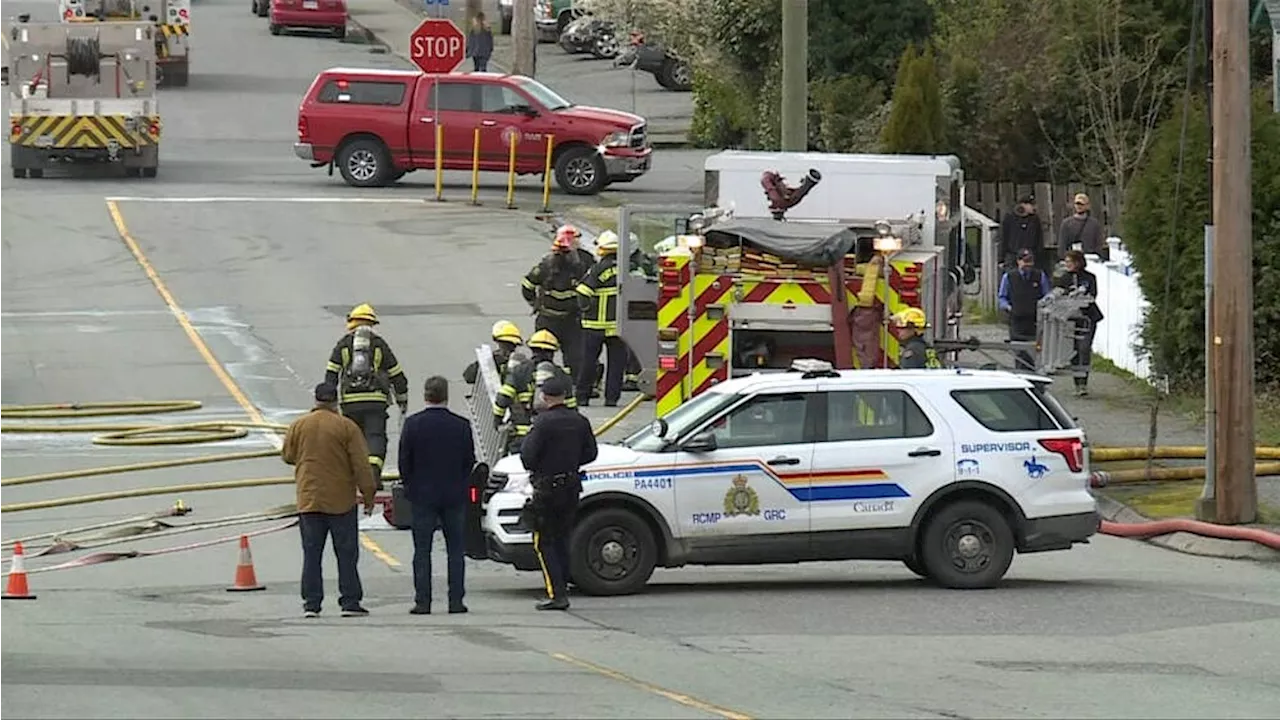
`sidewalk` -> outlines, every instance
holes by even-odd
[[[611,61],[597,60],[588,55],[567,55],[557,44],[543,43],[537,47],[537,79],[576,103],[632,112],[648,119],[650,141],[657,147],[679,147],[687,145],[693,110],[692,94],[667,91],[659,86],[651,75],[613,67]],[[348,13],[352,23],[367,30],[376,40],[405,61],[406,67],[413,67],[409,60],[409,34],[427,15],[423,4],[409,0],[348,0]],[[511,37],[495,33],[495,49],[491,67],[499,72],[509,72],[513,53]],[[444,13],[460,27],[464,27],[465,5],[463,0],[453,0]],[[483,7],[494,28],[498,26],[497,0],[485,0]],[[464,72],[470,68],[470,60],[458,68]]]

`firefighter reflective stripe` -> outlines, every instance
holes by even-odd
[[[339,373],[342,369],[342,366],[335,362],[329,361],[326,366],[326,370],[329,372]]]
[[[11,117],[10,136],[11,144],[40,149],[51,148],[69,148],[88,149],[117,147],[121,149],[132,149],[159,144],[160,120],[158,116],[97,115],[91,116],[61,115],[28,115]]]
[[[368,455],[368,462],[381,468],[384,464],[384,459],[373,455]]]
[[[344,404],[360,402],[369,402],[373,401],[386,403],[388,399],[386,393],[379,391],[369,391],[365,392],[349,393],[340,395],[340,403]]]
[[[935,369],[944,367],[940,360],[938,354],[931,346],[926,349],[926,368]]]
[[[340,396],[338,401],[342,404],[372,401],[384,403],[389,403],[388,393],[380,390],[374,390],[345,393],[341,391],[342,377],[339,373],[338,380]],[[340,373],[350,366],[352,349],[349,344],[341,346],[340,352],[341,364],[329,361],[326,366],[328,371]],[[373,357],[373,366],[375,375],[382,362],[382,349],[375,343]],[[387,375],[392,376],[403,372],[397,363]]]
[[[690,332],[688,313],[690,306],[690,257],[686,254],[672,254],[660,258],[658,271],[659,281],[658,334],[658,359],[656,371],[656,417],[662,417],[678,407],[684,400],[684,380],[688,373],[688,359]]]
[[[400,365],[396,364],[387,371],[389,378],[404,373]],[[375,349],[375,367],[381,363],[381,349]]]
[[[612,255],[608,255],[597,263],[582,282],[577,285],[576,290],[582,303],[582,314],[581,325],[584,329],[604,331],[612,336],[617,334],[616,306],[618,294],[616,260]]]

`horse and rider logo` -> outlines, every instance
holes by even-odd
[[[731,517],[743,515],[751,516],[760,515],[760,503],[756,491],[748,486],[748,480],[745,475],[739,474],[732,479],[732,486],[726,493],[724,500],[724,517]]]
[[[1025,469],[1029,478],[1035,480],[1041,479],[1049,472],[1050,468],[1042,463],[1038,462],[1033,454],[1031,458],[1023,463]]]

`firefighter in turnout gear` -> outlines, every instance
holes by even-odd
[[[618,289],[617,262],[618,236],[612,231],[606,230],[597,237],[596,244],[600,258],[577,287],[582,316],[581,325],[583,329],[581,371],[577,377],[576,398],[578,406],[588,406],[596,378],[598,357],[602,348],[607,350],[604,390],[605,406],[613,407],[618,404],[622,390],[624,370],[628,360],[628,347],[618,334],[617,311]]]
[[[522,296],[536,315],[535,330],[548,330],[559,340],[565,364],[572,372],[577,372],[576,366],[581,356],[580,340],[581,332],[581,320],[576,288],[595,260],[577,246],[578,231],[573,226],[565,225],[558,229],[550,252],[539,261],[523,278],[521,286]]]
[[[530,336],[527,346],[532,354],[530,358],[511,369],[494,402],[495,423],[500,425],[509,410],[512,429],[510,437],[508,452],[517,453],[532,424],[533,419],[541,409],[536,404],[538,389],[550,378],[557,377],[571,383],[570,373],[555,363],[555,354],[561,348],[558,339],[548,330],[539,330]],[[570,408],[577,407],[573,397],[569,397],[565,404]]]
[[[903,310],[893,316],[895,331],[900,343],[900,358],[898,364],[899,369],[918,369],[943,367],[935,351],[921,335],[927,324],[925,315],[921,309],[912,307]]]
[[[506,377],[508,361],[516,349],[523,344],[523,338],[518,327],[512,322],[505,320],[501,320],[494,323],[491,330],[491,338],[494,342],[493,359],[501,381]],[[473,361],[464,369],[463,376],[464,381],[470,385],[474,385],[477,381],[479,370],[479,361]]]
[[[392,396],[404,416],[408,402],[408,381],[389,345],[372,328],[379,322],[374,308],[366,303],[354,307],[347,316],[347,332],[334,347],[326,367],[325,382],[338,387],[341,414],[352,420],[361,428],[369,449],[368,460],[378,488],[382,487],[381,474],[387,450],[387,409]]]

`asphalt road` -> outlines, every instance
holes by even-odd
[[[490,563],[468,562],[470,615],[411,617],[410,540],[405,532],[369,532],[360,558],[370,618],[337,619],[333,562],[326,560],[329,598],[319,621],[300,618],[296,529],[254,536],[253,557],[263,593],[227,594],[237,558],[234,543],[30,575],[37,600],[3,602],[1,714],[14,717],[1118,717],[1276,717],[1280,702],[1280,572],[1276,567],[1185,556],[1109,537],[1076,551],[1018,558],[1003,589],[960,594],[932,589],[893,562],[660,571],[646,594],[623,598],[577,598],[569,615],[534,613],[539,578]],[[546,246],[542,225],[527,213],[496,209],[501,189],[489,189],[483,208],[420,201],[423,185],[356,193],[291,157],[297,96],[322,66],[387,62],[359,47],[306,36],[272,38],[244,2],[202,2],[197,8],[197,58],[190,87],[164,94],[165,140],[159,179],[63,178],[2,182],[3,403],[195,399],[201,411],[144,419],[164,423],[213,418],[287,420],[305,408],[350,304],[372,301],[416,388],[432,372],[455,378],[493,321],[508,316],[530,327],[515,283]],[[273,446],[262,435],[212,447],[107,448],[90,444],[90,434],[4,434],[4,477]],[[120,489],[287,474],[284,465],[271,458],[7,487],[4,504]],[[164,510],[177,498],[170,495],[4,514],[5,540]],[[288,486],[181,495],[194,512],[176,523],[204,521],[270,508],[293,500]],[[107,546],[101,550],[152,550],[205,542],[278,525],[261,522]],[[50,14],[53,3],[12,3],[4,11]],[[77,556],[51,555],[28,562],[36,570]]]

